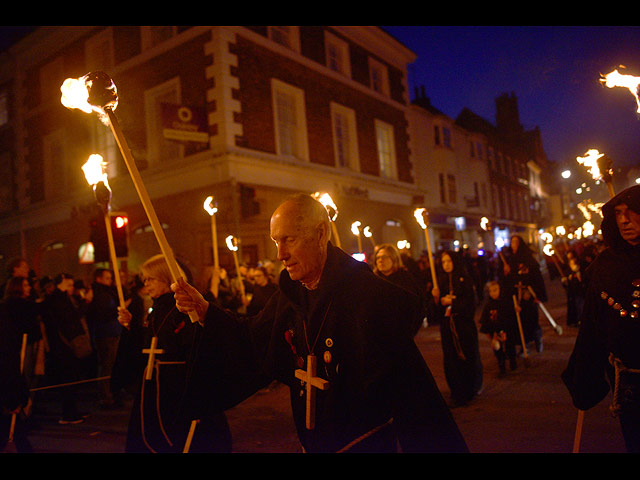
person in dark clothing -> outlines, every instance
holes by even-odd
[[[578,326],[580,317],[584,303],[586,287],[584,282],[583,273],[581,269],[580,263],[575,257],[568,260],[570,272],[562,279],[562,283],[566,290],[567,296],[567,325],[572,326]]]
[[[602,236],[607,248],[599,254],[585,272],[587,290],[577,338],[566,368],[561,377],[571,396],[574,406],[580,410],[587,411],[602,401],[613,388],[611,411],[618,416],[628,452],[640,453],[640,372],[640,284],[640,186],[634,186],[624,190],[612,198],[602,207],[603,219],[601,224]]]
[[[187,443],[191,421],[195,418],[186,393],[191,377],[187,362],[199,346],[194,331],[196,327],[187,316],[176,309],[176,303],[170,288],[172,280],[171,273],[163,255],[157,255],[147,260],[141,267],[141,273],[147,293],[153,300],[153,305],[147,319],[144,340],[144,348],[149,349],[153,339],[157,340],[156,348],[163,350],[151,366],[151,378],[147,377],[146,360],[148,354],[139,353],[145,362],[136,361],[130,368],[137,369],[139,387],[134,400],[129,423],[125,448],[126,453],[181,453]],[[199,422],[189,451],[195,453],[231,453],[231,435],[224,412],[219,410],[202,417],[198,417]],[[131,311],[119,307],[119,321],[127,328],[133,328]]]
[[[478,333],[474,318],[475,312],[475,299],[473,282],[464,267],[460,259],[454,252],[444,251],[440,256],[440,263],[442,270],[438,277],[438,289],[435,294],[437,308],[437,314],[439,318],[445,377],[451,392],[451,399],[454,406],[464,405],[471,401],[482,388],[482,365],[479,350]]]
[[[426,318],[426,292],[421,286],[418,280],[404,266],[403,260],[395,247],[391,244],[381,244],[376,247],[374,255],[374,273],[386,280],[391,282],[416,295],[420,300],[424,314],[422,318]],[[416,334],[423,322],[416,323],[414,332]]]
[[[258,267],[254,269],[253,274],[254,284],[251,299],[247,307],[247,315],[255,315],[261,311],[274,293],[278,290],[278,286],[271,281],[267,269],[264,267]]]
[[[410,326],[420,311],[419,301],[414,295],[376,276],[366,263],[357,261],[330,243],[330,224],[326,209],[310,195],[301,194],[287,198],[271,216],[271,235],[284,268],[279,280],[279,290],[257,316],[241,318],[206,301],[200,293],[181,279],[172,285],[179,310],[186,312],[195,312],[203,324],[201,354],[193,364],[194,377],[201,379],[193,388],[204,404],[227,409],[276,379],[289,386],[293,418],[305,452],[395,452],[399,443],[402,452],[467,452],[468,448],[426,364],[413,340]],[[227,361],[212,368],[209,355],[222,353]],[[308,386],[306,380],[315,363],[319,378]],[[328,389],[310,390],[315,381]]]
[[[43,301],[43,321],[49,348],[49,360],[46,364],[54,384],[63,384],[70,383],[71,385],[60,388],[62,414],[59,424],[80,423],[84,420],[77,407],[77,387],[72,383],[80,380],[82,368],[82,360],[75,356],[69,344],[76,337],[85,333],[85,328],[79,307],[72,301],[73,289],[73,277],[69,274],[58,274],[54,281],[55,287],[52,293]]]
[[[502,287],[509,296],[515,295],[521,308],[521,320],[526,344],[534,342],[538,352],[542,351],[543,347],[542,332],[539,322],[539,316],[538,307],[528,287],[532,288],[538,300],[543,303],[548,299],[546,289],[538,261],[534,257],[530,249],[519,235],[512,235],[510,242],[509,249],[503,251],[501,258],[503,262],[502,268],[498,269],[498,277]]]
[[[87,314],[87,319],[96,349],[98,364],[98,377],[110,377],[117,353],[122,327],[118,321],[118,298],[116,290],[113,284],[113,274],[110,269],[100,268],[94,272],[94,281],[92,285],[93,297],[88,307]],[[101,407],[109,409],[117,407],[111,387],[111,383],[109,379],[99,382]]]
[[[519,335],[515,313],[515,307],[510,297],[501,294],[500,282],[492,281],[487,284],[489,297],[484,306],[479,321],[480,326],[479,331],[487,335],[491,343],[492,349],[498,362],[500,373],[505,375],[506,371],[506,363],[508,358],[511,370],[515,370],[517,366],[516,355],[516,346],[518,342]]]
[[[27,277],[13,276],[7,282],[4,294],[4,300],[10,319],[15,322],[17,327],[21,333],[27,333],[27,345],[25,353],[24,366],[24,374],[29,387],[34,386],[34,372],[36,359],[42,338],[40,305],[36,303],[31,294],[31,285]]]
[[[18,453],[32,453],[33,449],[28,437],[28,429],[24,421],[24,412],[29,403],[29,392],[25,378],[20,369],[22,341],[24,333],[14,319],[8,307],[7,302],[3,300],[0,304],[0,451],[4,451],[8,442],[11,428],[12,418],[15,414],[15,419],[13,435],[13,442]]]

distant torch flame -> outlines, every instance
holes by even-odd
[[[414,212],[414,216],[421,227],[422,229],[426,230],[427,226],[425,221],[424,214],[427,210],[424,208],[417,208]]]
[[[218,210],[217,205],[215,201],[213,196],[210,196],[205,199],[204,204],[204,208],[212,217]]]
[[[103,157],[98,154],[91,154],[87,161],[82,167],[87,181],[90,185],[95,185],[102,181],[108,187],[108,181],[106,171],[105,173],[106,162],[103,161]]]
[[[640,77],[622,74],[617,69],[600,78],[600,82],[605,84],[608,88],[619,87],[627,88],[635,98],[637,106],[637,112],[640,113],[640,99],[638,96],[638,88],[640,84]]]
[[[371,234],[370,228],[369,226],[365,226],[363,230],[363,235],[368,238],[371,238],[372,236],[372,232]]]
[[[328,193],[315,192],[312,196],[322,204],[327,210],[330,219],[333,223],[337,218],[338,214],[338,210],[331,197]]]
[[[358,235],[360,234],[359,227],[361,224],[361,222],[359,221],[354,221],[351,226],[351,230],[354,235]]]
[[[237,251],[238,249],[237,242],[236,238],[232,235],[229,235],[226,239],[226,243],[229,250],[233,251]]]
[[[548,256],[553,256],[555,252],[554,251],[553,245],[549,243],[546,243],[543,248],[543,252]]]
[[[591,149],[586,152],[584,157],[577,157],[576,159],[580,164],[585,166],[594,179],[597,180],[601,178],[602,174],[598,166],[597,160],[605,155],[601,153],[596,149]]]

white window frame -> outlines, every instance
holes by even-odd
[[[66,144],[64,132],[61,128],[42,136],[43,175],[44,177],[44,196],[45,200],[49,200],[59,198],[63,192],[68,192],[71,186],[69,176],[71,171],[71,167],[68,163],[66,152]],[[77,169],[78,175],[83,175],[81,170]]]
[[[164,158],[161,154],[165,149],[164,138],[162,134],[162,114],[158,99],[166,95],[174,97],[170,100],[180,105],[181,101],[181,86],[179,77],[175,77],[144,92],[146,124],[147,150],[147,160],[150,167],[156,165],[165,160],[177,160],[184,157],[184,145],[173,142],[176,151],[175,158]]]
[[[388,72],[387,66],[369,56],[369,71],[370,87],[376,92],[386,96],[390,95]]]
[[[396,153],[395,148],[395,139],[394,130],[392,125],[375,118],[374,122],[376,141],[376,146],[380,176],[384,178],[397,179]]]
[[[309,161],[309,153],[306,118],[305,97],[303,90],[283,82],[272,77],[271,84],[271,88],[276,150],[277,155],[290,157],[305,161]],[[282,129],[279,112],[278,99],[279,95],[285,95],[292,99],[294,127],[292,143],[293,152],[285,152],[282,147],[285,133]]]
[[[141,50],[144,51],[152,48],[164,42],[177,35],[177,26],[140,26],[141,36]],[[169,29],[169,34],[165,39],[164,37],[156,38],[155,37],[154,33],[161,28]]]
[[[330,105],[332,132],[334,151],[335,165],[339,168],[347,168],[356,171],[360,171],[359,158],[359,153],[357,137],[356,116],[355,111],[337,103],[331,101]],[[337,116],[344,120],[344,127],[343,132],[346,140],[346,144],[340,144],[338,132],[339,125],[336,122]],[[342,149],[346,160],[343,165],[339,161]]]
[[[282,46],[290,49],[299,53],[300,51],[300,45],[299,26],[268,26],[268,35],[269,39]]]
[[[61,83],[60,79],[64,79],[64,68],[63,57],[60,56],[41,67],[39,72],[40,76],[40,99],[42,104],[46,104],[56,99],[59,101],[60,95],[60,87]]]
[[[351,79],[351,64],[350,60],[349,47],[348,43],[329,32],[325,30],[325,54],[326,64],[329,69],[337,72]]]

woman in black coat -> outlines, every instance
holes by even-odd
[[[190,356],[195,354],[198,346],[196,326],[187,316],[176,309],[174,295],[170,288],[172,277],[163,255],[157,255],[147,260],[141,267],[141,274],[147,293],[154,301],[147,319],[144,335],[144,348],[149,349],[153,337],[157,339],[156,349],[160,349],[164,352],[156,354],[150,381],[145,378],[148,354],[140,354],[144,361],[133,364],[138,366],[139,391],[135,397],[130,419],[125,449],[126,453],[182,453],[187,441],[192,421],[198,420],[189,451],[195,453],[231,453],[231,436],[224,412],[215,412],[202,418],[195,411],[187,395],[188,387],[191,377],[187,364]],[[132,316],[128,310],[119,309],[119,320],[126,328],[130,328]]]
[[[482,367],[479,350],[478,333],[474,319],[475,309],[475,298],[473,281],[464,268],[460,259],[453,252],[445,251],[440,255],[440,265],[441,269],[438,279],[438,288],[434,293],[440,325],[445,377],[451,393],[452,406],[459,406],[468,403],[482,389]]]

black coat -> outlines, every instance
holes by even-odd
[[[412,337],[412,326],[420,312],[417,297],[377,277],[366,264],[353,259],[329,244],[328,256],[318,289],[310,292],[283,271],[279,284],[280,288],[259,316],[239,319],[227,312],[210,306],[205,323],[201,352],[227,351],[236,362],[229,362],[227,373],[216,372],[217,383],[209,382],[211,389],[205,397],[231,405],[240,401],[274,378],[290,386],[293,416],[302,445],[309,452],[334,452],[393,418],[392,426],[381,429],[353,447],[352,451],[395,451],[397,437],[404,452],[467,452],[467,447]],[[319,376],[329,381],[329,390],[316,392],[315,429],[309,430],[305,427],[306,395],[300,380],[295,377],[296,369],[305,369],[309,350],[317,357]],[[206,358],[200,359],[198,371],[204,377]]]
[[[195,453],[217,452],[231,453],[231,436],[223,411],[210,411],[208,415],[204,416],[194,410],[187,394],[191,377],[187,364],[190,357],[198,347],[196,340],[196,328],[187,315],[180,313],[175,307],[175,301],[172,293],[167,293],[154,300],[151,312],[147,318],[148,326],[145,332],[144,349],[149,348],[153,336],[157,337],[157,347],[165,352],[156,356],[157,367],[151,380],[144,380],[144,370],[146,366],[147,354],[139,354],[144,357],[144,362],[136,362],[131,368],[139,367],[138,374],[140,389],[134,400],[129,425],[125,450],[129,453],[157,452],[162,453],[180,453],[184,447],[192,420],[200,420],[195,432],[190,452]]]
[[[614,372],[609,360],[610,353],[621,360],[625,367],[640,370],[640,302],[640,246],[633,247],[623,240],[616,225],[613,207],[622,200],[636,212],[640,212],[640,187],[631,187],[610,200],[603,208],[604,218],[601,226],[604,240],[608,247],[592,263],[585,272],[587,290],[577,339],[566,369],[562,374],[562,378],[570,393],[575,406],[582,410],[590,409],[604,399],[614,384]],[[640,380],[632,393],[635,410],[640,409]]]

